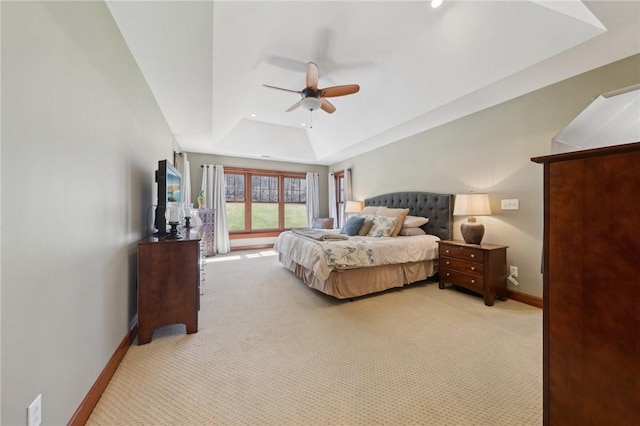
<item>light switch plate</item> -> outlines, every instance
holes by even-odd
[[[504,210],[518,210],[519,208],[519,199],[504,199],[502,200],[501,201],[501,209]]]
[[[27,411],[27,426],[39,426],[41,423],[42,417],[41,419],[42,413],[42,396],[40,393],[33,402],[28,406]]]

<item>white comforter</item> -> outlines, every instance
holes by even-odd
[[[347,240],[335,241],[320,241],[302,236],[286,230],[280,234],[275,243],[274,248],[289,259],[311,270],[320,280],[326,280],[332,270],[359,268],[382,265],[413,262],[436,259],[438,255],[438,237],[431,235],[405,236],[383,238],[354,236]]]

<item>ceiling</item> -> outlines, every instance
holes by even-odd
[[[431,8],[428,1],[114,1],[106,3],[183,151],[329,165],[445,123],[572,76],[640,52],[640,1],[446,1],[438,8]],[[305,86],[305,69],[310,60],[319,66],[319,87],[357,83],[360,93],[329,99],[337,109],[334,114],[298,108],[291,112],[284,111],[301,98],[295,93],[265,88],[263,84],[301,91]]]

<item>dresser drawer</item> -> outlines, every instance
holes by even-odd
[[[472,262],[449,257],[441,257],[439,261],[440,268],[452,269],[452,270],[465,273],[482,277],[484,269],[482,263],[476,263]]]
[[[440,275],[441,281],[457,285],[463,286],[470,289],[475,290],[482,294],[483,291],[483,286],[484,282],[482,276],[471,275],[452,270],[445,268],[440,268]]]
[[[439,253],[440,257],[452,257],[473,262],[483,262],[483,250],[464,246],[444,244],[440,244]]]

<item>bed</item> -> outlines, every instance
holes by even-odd
[[[425,192],[396,192],[368,198],[364,202],[365,207],[385,206],[391,209],[409,209],[409,215],[429,218],[428,222],[419,228],[425,231],[425,235],[380,238],[363,236],[353,236],[343,240],[338,239],[339,231],[316,231],[306,235],[304,230],[283,231],[277,238],[274,248],[279,254],[280,262],[311,288],[339,299],[347,299],[375,293],[425,280],[437,272],[437,241],[453,238],[453,195]],[[355,257],[355,262],[349,261]]]

